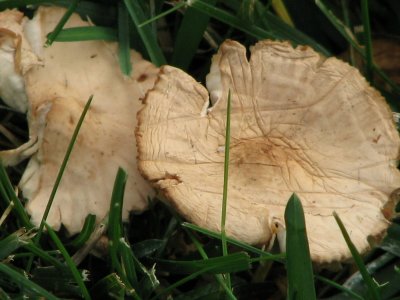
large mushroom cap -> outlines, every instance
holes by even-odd
[[[138,53],[131,51],[133,73],[129,78],[123,75],[119,69],[117,44],[98,41],[55,43],[49,48],[43,47],[47,34],[53,30],[66,10],[58,7],[40,7],[33,19],[25,22],[23,32],[41,63],[33,66],[24,75],[25,90],[29,103],[28,118],[30,134],[30,141],[16,150],[0,153],[4,163],[13,163],[37,151],[32,157],[20,183],[24,195],[28,200],[27,209],[36,225],[40,222],[73,132],[89,96],[94,95],[93,101],[79,134],[47,220],[56,229],[63,223],[70,234],[80,232],[87,213],[96,214],[99,221],[107,214],[115,176],[119,167],[124,168],[128,174],[124,203],[124,218],[126,219],[129,211],[142,211],[147,205],[147,197],[152,194],[152,188],[139,174],[136,164],[135,128],[137,111],[142,105],[141,99],[153,84],[157,70],[152,64],[142,59]],[[89,26],[77,14],[73,14],[65,27]]]
[[[384,99],[369,85],[356,69],[334,58],[325,59],[308,47],[301,46],[294,49],[287,43],[261,41],[251,48],[251,59],[247,60],[245,48],[235,41],[225,41],[213,59],[210,73],[207,78],[208,91],[187,74],[172,67],[163,67],[154,88],[147,95],[144,108],[139,112],[137,133],[140,171],[165,193],[169,201],[185,217],[196,224],[215,231],[220,230],[220,223],[223,183],[225,126],[228,91],[231,90],[231,135],[227,219],[226,228],[228,235],[251,244],[266,244],[271,238],[271,221],[276,220],[283,222],[286,203],[293,192],[299,196],[304,207],[311,255],[315,262],[325,263],[347,259],[351,256],[331,212],[336,211],[342,219],[358,249],[363,252],[369,248],[367,237],[380,235],[387,228],[389,213],[382,209],[387,208],[391,192],[400,186],[400,174],[396,167],[400,141],[390,110]],[[209,91],[213,105],[209,108]]]

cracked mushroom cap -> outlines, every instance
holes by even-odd
[[[226,111],[228,91],[231,90],[231,137],[227,216],[226,229],[229,236],[251,244],[268,244],[271,238],[275,221],[284,222],[284,212],[287,201],[295,191],[303,203],[312,260],[318,263],[342,261],[351,256],[332,214],[333,210],[339,214],[359,251],[364,252],[369,248],[367,237],[381,235],[389,225],[392,191],[400,186],[400,174],[396,167],[400,141],[390,110],[383,97],[369,85],[356,69],[334,58],[324,58],[310,48],[301,46],[294,49],[288,43],[261,41],[251,48],[251,58],[247,60],[245,48],[237,42],[225,41],[214,57],[207,83],[208,90],[182,71],[168,66],[162,68],[154,88],[147,94],[144,107],[138,114],[137,138],[140,170],[147,179],[164,192],[168,200],[184,217],[200,226],[216,231],[220,231],[220,222],[223,184]],[[212,104],[209,108],[209,93]]]
[[[23,33],[29,37],[31,47],[41,64],[34,65],[24,75],[25,92],[28,100],[28,118],[30,139],[27,143],[12,151],[3,151],[0,155],[5,163],[14,163],[33,154],[19,184],[24,196],[28,199],[27,210],[36,225],[40,222],[55,181],[56,177],[77,122],[90,95],[94,95],[91,106],[82,126],[58,190],[47,222],[57,229],[63,224],[71,235],[80,231],[88,213],[97,215],[98,222],[107,214],[115,176],[119,167],[123,168],[129,173],[125,193],[123,217],[127,219],[129,211],[141,211],[147,207],[147,197],[152,194],[152,188],[141,176],[137,170],[135,137],[136,113],[142,104],[141,100],[148,88],[152,87],[158,70],[150,63],[142,59],[138,53],[131,51],[133,73],[129,78],[123,75],[119,70],[117,44],[98,41],[55,43],[49,48],[43,47],[47,34],[52,31],[66,10],[56,7],[40,7],[32,20],[26,21]],[[69,20],[65,27],[89,26],[75,13]]]

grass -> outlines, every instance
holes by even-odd
[[[268,252],[227,237],[225,233],[226,210],[229,209],[228,177],[230,115],[228,106],[227,115],[223,208],[221,212],[221,233],[216,233],[183,221],[161,202],[153,202],[150,210],[140,215],[132,215],[129,226],[122,223],[122,203],[127,175],[120,169],[116,175],[108,220],[104,220],[103,227],[95,227],[95,216],[88,216],[82,231],[78,236],[68,238],[63,231],[56,233],[49,228],[44,233],[45,217],[39,230],[33,228],[23,207],[24,201],[14,188],[20,177],[24,166],[6,169],[0,165],[0,210],[2,215],[0,227],[0,299],[44,298],[49,299],[71,298],[82,299],[174,299],[285,299],[398,299],[400,292],[400,279],[398,268],[400,258],[400,225],[395,221],[381,245],[365,258],[360,257],[337,216],[338,227],[342,231],[354,258],[355,264],[345,266],[340,272],[312,270],[301,203],[294,194],[286,207],[287,253]],[[384,72],[373,59],[373,37],[381,32],[400,39],[400,9],[396,11],[397,0],[328,1],[324,0],[309,1],[207,0],[165,2],[160,0],[82,1],[57,0],[52,2],[70,8],[48,39],[48,44],[76,40],[104,39],[110,41],[119,41],[120,68],[127,76],[131,71],[129,47],[137,49],[156,65],[171,64],[186,70],[202,82],[208,71],[210,57],[225,38],[232,38],[248,45],[265,38],[290,40],[294,45],[307,44],[327,56],[338,55],[347,48],[352,48],[352,62],[356,64],[355,55],[360,55],[365,67],[361,70],[372,84],[384,94],[393,107],[397,107],[400,89]],[[98,233],[104,232],[104,226],[108,226],[107,234],[110,242],[107,256],[100,259],[86,252]],[[16,136],[27,136],[22,116],[2,108],[0,115],[3,121]],[[98,26],[69,29],[62,29],[72,10],[87,16]],[[50,2],[42,0],[2,0],[0,10],[16,7],[30,13],[32,6]],[[62,178],[62,167],[60,177],[56,178],[52,198],[56,195],[57,184]],[[300,6],[304,14],[312,17],[302,19],[296,13]],[[351,26],[362,25],[363,32],[359,35]],[[1,145],[10,145],[6,137],[0,137]],[[68,163],[68,153],[73,150],[73,139],[63,164]],[[169,38],[159,39],[160,32]],[[50,199],[47,211],[52,207]]]

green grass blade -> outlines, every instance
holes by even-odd
[[[137,26],[140,28],[154,22],[161,18],[165,17],[170,14],[180,9],[186,5],[186,3],[184,2],[182,2],[175,5],[171,8],[153,17],[148,19],[142,23]]]
[[[259,1],[255,1],[254,18],[255,22],[254,26],[259,28],[268,33],[270,37],[266,36],[261,36],[255,35],[246,31],[241,26],[244,22],[244,20],[239,18],[238,23],[236,28],[251,35],[259,39],[263,39],[268,38],[282,40],[288,40],[297,45],[308,45],[326,56],[331,56],[331,53],[322,45],[302,32],[284,22],[283,20],[272,13]],[[224,0],[224,4],[237,11],[241,2],[237,0]]]
[[[0,299],[5,300],[11,300],[11,298],[1,287],[0,289]]]
[[[57,247],[59,249],[65,260],[67,265],[69,268],[76,282],[80,288],[82,295],[85,300],[90,300],[91,298],[83,280],[82,276],[78,270],[64,246],[59,238],[52,228],[46,223],[45,224],[49,235]]]
[[[368,0],[361,0],[361,4],[362,18],[363,23],[364,43],[365,47],[366,63],[366,77],[369,82],[373,83],[373,54],[372,50],[371,31],[370,25],[369,10]]]
[[[55,182],[47,205],[41,221],[35,241],[36,245],[39,242],[42,232],[53,202],[59,185],[71,154],[76,140],[85,117],[90,107],[93,97],[94,96],[90,96],[82,112],[72,136],[62,163],[61,165]]]
[[[283,0],[272,0],[272,5],[275,11],[280,18],[287,24],[293,27],[295,27],[293,22],[288,11],[287,10],[285,4]]]
[[[225,148],[224,171],[224,184],[222,196],[222,200],[221,223],[221,233],[222,253],[223,257],[228,255],[228,245],[226,241],[226,232],[225,228],[226,218],[226,214],[228,199],[228,188],[229,166],[229,149],[231,133],[231,91],[229,90],[228,94],[228,98],[226,112],[226,120],[225,143]],[[231,279],[229,273],[224,275],[227,287],[231,289]]]
[[[13,208],[13,206],[14,206],[12,202],[10,202],[6,208],[2,213],[0,219],[0,227],[1,227],[11,212]]]
[[[58,295],[62,295],[65,300],[65,298],[72,299],[82,299],[82,294],[79,286],[76,284],[71,272],[66,265],[65,270],[61,271],[59,269],[52,266],[47,267],[36,267],[32,272],[31,276],[31,280],[42,287],[47,290],[51,290],[54,294]]]
[[[112,28],[107,27],[95,26],[84,26],[80,27],[74,27],[61,30],[55,39],[55,41],[60,42],[85,41],[95,40],[118,41],[118,34],[116,30]]]
[[[172,274],[190,274],[199,271],[206,270],[203,272],[214,274],[226,273],[230,273],[242,271],[250,269],[250,259],[247,253],[243,252],[239,252],[225,256],[200,260],[183,261],[156,259],[157,266],[162,268],[166,270]]]
[[[132,249],[134,254],[138,259],[141,258],[148,256],[155,252],[159,249],[165,244],[164,240],[158,239],[149,239],[136,243],[132,245]]]
[[[25,245],[29,242],[33,235],[31,232],[26,232],[25,228],[22,228],[4,238],[0,241],[0,260],[4,259],[10,255],[16,250],[21,247]]]
[[[350,29],[340,20],[333,13],[326,4],[324,0],[315,0],[316,4],[324,14],[330,21],[331,23],[338,31],[347,41],[351,46],[357,52],[366,60],[366,54],[364,50],[358,42]],[[372,63],[372,68],[396,93],[400,94],[400,87],[395,83],[378,67]]]
[[[12,202],[13,204],[13,212],[22,225],[28,229],[32,229],[34,227],[30,221],[30,219],[25,210],[25,209],[16,194],[11,183],[4,166],[0,163],[0,198],[4,201],[7,206]]]
[[[185,12],[184,16],[182,20],[175,39],[174,50],[171,60],[171,64],[175,66],[184,70],[187,70],[195,54],[202,39],[210,19],[208,15],[201,12],[189,6]],[[211,5],[216,4],[216,0],[207,0],[205,1]]]
[[[102,299],[106,295],[111,299],[124,299],[124,297],[127,292],[126,287],[119,277],[116,273],[111,273],[97,282],[91,289],[91,293],[94,299]]]
[[[90,214],[85,218],[85,221],[82,229],[78,236],[70,243],[70,245],[76,248],[78,248],[82,246],[90,237],[94,230],[96,225],[96,215]]]
[[[357,266],[361,274],[368,289],[371,299],[380,300],[381,296],[379,291],[379,287],[367,270],[365,265],[360,254],[351,240],[349,235],[343,223],[340,218],[336,212],[334,212],[333,215],[340,229],[348,247]]]
[[[225,224],[226,225],[227,204],[228,188],[229,166],[230,141],[230,124],[231,102],[231,94],[229,89],[227,103],[226,127],[225,138],[225,144],[224,171],[223,194],[222,204],[221,219],[221,235],[222,251],[224,257],[228,255]],[[227,287],[231,289],[231,284],[230,273],[225,273],[224,276]]]
[[[119,240],[123,238],[122,225],[122,212],[124,191],[127,179],[127,174],[123,169],[119,168],[116,177],[114,184],[110,206],[108,234],[110,240],[109,245],[110,255],[112,267],[115,270],[121,275],[122,271],[118,256],[118,252]]]
[[[90,107],[93,97],[94,96],[90,96],[84,108],[76,126],[65,154],[63,161],[61,165],[54,184],[49,200],[47,204],[36,236],[34,242],[36,245],[39,244],[40,240],[45,224],[47,218],[49,213],[56,194],[57,190],[62,178],[64,171],[66,167],[74,145],[81,127],[83,123],[85,117]],[[27,271],[29,272],[32,266],[33,260],[33,255],[27,265]]]
[[[48,253],[48,252],[43,250],[35,245],[33,242],[26,243],[28,244],[23,245],[23,248],[27,250],[41,259],[41,260],[54,266],[60,270],[64,271],[66,269],[66,265],[61,262],[56,258],[55,258]]]
[[[124,194],[127,178],[127,174],[123,169],[119,168],[116,177],[114,184],[110,206],[109,219],[108,223],[109,225],[108,229],[109,243],[109,253],[111,260],[112,269],[114,269],[126,287],[126,292],[133,297],[137,297],[135,290],[131,284],[128,275],[132,278],[135,276],[131,273],[127,275],[124,265],[130,267],[131,267],[131,262],[123,259],[127,259],[126,249],[120,248],[126,246],[126,242],[122,243],[120,241],[125,241],[123,235],[122,218],[123,202]],[[132,272],[131,268],[128,272]]]
[[[144,275],[140,281],[140,294],[143,299],[148,299],[151,294],[159,287],[160,283],[156,275],[155,266],[154,266],[150,269],[148,269],[137,260],[136,262],[135,260],[136,266],[136,270]]]
[[[121,257],[121,261],[122,267],[125,272],[127,279],[133,288],[137,291],[139,290],[139,286],[138,279],[135,266],[135,261],[137,261],[130,246],[124,238],[119,239],[119,250]]]
[[[288,300],[311,300],[316,299],[312,265],[307,237],[304,213],[300,200],[294,193],[288,201],[285,212],[286,236],[286,254],[287,266],[288,288]]]
[[[174,260],[169,262],[170,270],[173,268],[180,268],[181,272],[184,268],[190,275],[172,284],[163,290],[151,299],[158,299],[162,295],[173,290],[174,289],[187,282],[194,279],[202,274],[209,273],[213,274],[218,273],[224,273],[229,270],[246,270],[250,267],[250,263],[249,256],[244,253],[236,253],[225,257],[221,257],[214,259],[195,261],[200,264],[205,264],[202,266],[197,266],[193,265],[193,262],[187,262],[187,264],[184,262],[175,262],[179,264],[178,266],[174,266]]]
[[[53,31],[48,34],[47,39],[45,43],[45,47],[47,47],[51,45],[54,41],[57,36],[64,26],[69,19],[72,14],[75,11],[78,4],[79,0],[72,0],[72,2],[56,26]]]
[[[135,0],[124,0],[124,2],[134,23],[141,38],[145,46],[151,60],[156,66],[160,66],[166,64],[166,60],[162,51],[157,41],[157,37],[153,33],[150,24],[140,27],[141,22],[142,23],[147,19],[141,7],[139,2]]]
[[[227,106],[226,126],[225,139],[225,145],[224,170],[223,193],[222,205],[221,218],[221,238],[223,254],[225,256],[228,254],[226,236],[226,231],[225,227],[226,223],[227,205],[228,189],[229,167],[230,140],[230,124],[231,102],[231,94],[229,89],[228,95]]]
[[[204,250],[204,249],[201,244],[194,235],[191,231],[186,228],[184,228],[184,230],[189,237],[191,239],[197,250],[203,259],[208,259],[208,256]],[[232,289],[228,287],[225,283],[223,276],[219,274],[215,274],[217,275],[214,275],[216,279],[222,288],[223,288],[226,293],[228,298],[232,300],[235,300],[236,298],[232,291]]]
[[[25,276],[13,269],[9,267],[5,264],[0,262],[0,273],[10,278],[13,282],[17,283],[25,289],[26,289],[33,292],[39,296],[41,296],[48,300],[55,300],[59,299],[46,290],[41,287],[25,277]]]
[[[317,275],[315,275],[315,278],[333,287],[354,299],[360,300],[364,300],[364,298],[360,295],[352,291],[352,290],[342,286],[334,281],[324,277]]]
[[[350,16],[349,0],[341,0],[342,11],[343,13],[344,23],[347,28],[352,28]],[[355,66],[356,64],[355,56],[355,52],[353,47],[350,43],[349,45],[349,49],[350,55],[349,59],[352,66]]]
[[[274,38],[273,34],[257,26],[243,20],[225,10],[216,7],[204,1],[197,0],[195,1],[191,1],[188,5],[199,11],[232,27],[242,31],[258,39],[265,39],[267,38],[272,39]]]
[[[123,74],[130,76],[132,69],[131,59],[130,46],[129,18],[128,12],[124,5],[120,1],[118,4],[118,37],[119,45],[118,43],[119,56],[119,60],[120,68]]]
[[[99,222],[101,223],[96,224],[92,233],[89,238],[82,247],[78,249],[72,257],[73,260],[76,265],[79,265],[86,257],[89,253],[96,245],[101,237],[105,235],[107,230],[108,224],[108,214]]]
[[[284,254],[280,254],[274,255],[252,246],[229,237],[227,237],[227,242],[231,244],[258,255],[277,261],[282,262],[282,260],[285,256]],[[207,236],[219,239],[221,239],[221,234],[216,232],[211,231],[189,223],[184,222],[182,225],[184,227],[201,233]]]

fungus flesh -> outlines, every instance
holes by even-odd
[[[33,154],[19,184],[24,196],[28,199],[27,210],[36,225],[41,219],[67,148],[83,108],[90,96],[94,95],[91,106],[82,126],[55,197],[47,222],[58,230],[62,223],[70,234],[79,232],[87,215],[95,213],[100,221],[108,212],[114,180],[118,167],[124,168],[129,174],[125,192],[123,216],[126,221],[129,211],[141,211],[147,207],[147,197],[152,194],[152,188],[140,175],[137,169],[135,137],[136,113],[142,104],[141,100],[148,88],[152,87],[158,70],[150,63],[142,59],[138,53],[131,51],[133,71],[130,77],[122,75],[119,69],[117,44],[99,41],[56,43],[47,48],[43,47],[48,33],[52,31],[66,10],[58,7],[39,7],[33,19],[20,18],[13,34],[23,42],[10,44],[15,54],[21,49],[28,49],[35,58],[35,63],[20,61],[26,72],[20,72],[23,89],[18,89],[25,95],[30,135],[30,141],[16,149],[1,152],[0,156],[4,164],[15,164]],[[64,27],[90,26],[88,22],[82,20],[77,14],[73,14]],[[3,86],[0,86],[0,96],[4,97]],[[19,61],[14,54],[15,66]],[[6,11],[8,13],[21,14],[14,11]],[[7,27],[3,21],[0,27]],[[2,78],[8,74],[1,73]]]
[[[332,214],[335,210],[343,221],[359,251],[364,252],[369,248],[367,237],[381,235],[387,228],[391,214],[388,210],[391,192],[400,186],[400,176],[397,166],[400,141],[390,110],[383,97],[369,85],[356,69],[335,58],[326,59],[307,46],[293,48],[289,43],[261,41],[251,48],[251,58],[247,60],[245,48],[237,42],[225,41],[213,58],[210,72],[206,80],[208,90],[188,75],[178,69],[167,66],[162,68],[154,88],[149,91],[138,115],[137,140],[139,159],[138,166],[143,175],[164,193],[170,204],[191,222],[214,231],[220,231],[224,166],[225,128],[228,91],[231,93],[231,132],[229,177],[226,231],[229,236],[256,245],[268,244],[274,233],[273,223],[284,223],[284,209],[292,193],[296,193],[301,200],[304,208],[311,255],[314,262],[327,263],[349,259],[350,253]]]

